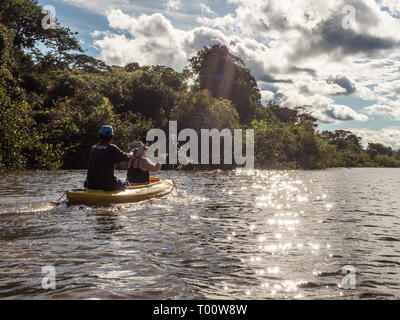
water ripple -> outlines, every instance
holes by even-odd
[[[349,299],[399,299],[400,295],[398,267],[400,263],[400,231],[398,186],[400,178],[399,169],[338,169],[322,171],[256,171],[162,172],[160,177],[173,179],[178,186],[170,196],[138,203],[103,206],[67,206],[65,202],[57,206],[54,202],[67,190],[80,186],[85,176],[85,171],[1,173],[0,200],[0,298],[67,299]],[[55,266],[57,286],[54,290],[42,289],[42,266]],[[344,290],[342,267],[351,265],[356,269],[356,290]]]

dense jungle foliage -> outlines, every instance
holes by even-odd
[[[103,123],[113,125],[115,130],[114,143],[127,151],[129,142],[136,139],[144,140],[149,129],[160,128],[167,130],[169,120],[177,120],[179,128],[208,129],[239,128],[255,130],[255,161],[258,168],[294,168],[311,169],[337,167],[400,167],[400,151],[380,144],[371,144],[366,148],[362,147],[361,139],[348,131],[322,132],[317,130],[317,122],[300,107],[284,108],[274,105],[262,106],[260,93],[256,80],[240,58],[231,54],[225,46],[217,45],[203,49],[189,60],[187,68],[181,73],[164,66],[141,66],[133,61],[124,67],[110,66],[85,54],[75,38],[76,34],[58,24],[56,29],[46,29],[42,27],[43,11],[35,0],[1,0],[0,7],[0,169],[20,170],[33,169],[86,168],[90,146],[97,142],[97,131]]]

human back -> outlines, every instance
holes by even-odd
[[[135,158],[131,166],[128,168],[127,177],[128,182],[133,183],[149,183],[150,179],[150,175],[149,171],[140,169],[141,161],[145,161],[145,159],[140,157],[136,157],[138,158]]]
[[[125,187],[114,175],[114,171],[115,165],[121,162],[127,161],[130,159],[130,155],[122,151],[116,146],[110,143],[111,139],[113,136],[113,130],[105,130],[104,127],[113,127],[109,126],[103,126],[100,130],[100,142],[93,146],[92,146],[89,158],[87,178],[85,186],[90,189],[110,191],[117,190],[121,190]]]

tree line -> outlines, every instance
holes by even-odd
[[[112,124],[115,129],[115,143],[126,151],[130,142],[137,139],[144,140],[149,129],[156,128],[167,130],[169,120],[177,120],[179,128],[206,129],[242,128],[255,130],[255,160],[257,168],[296,169],[320,169],[334,167],[400,167],[400,151],[381,144],[370,144],[364,149],[360,138],[348,131],[317,131],[317,121],[301,107],[285,108],[275,105],[263,106],[255,78],[239,57],[231,54],[225,45],[206,47],[191,58],[183,71],[179,72],[164,66],[141,66],[135,62],[129,63],[125,67],[111,66],[85,54],[76,39],[76,33],[58,23],[56,29],[44,29],[41,22],[45,15],[36,0],[2,0],[0,8],[0,169],[18,170],[33,169],[71,169],[86,168],[90,147],[97,142],[97,131],[102,124]]]

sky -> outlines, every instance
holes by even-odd
[[[226,44],[232,53],[240,55],[257,80],[264,105],[271,101],[285,107],[308,106],[311,113],[319,122],[319,130],[349,130],[362,137],[364,143],[377,142],[400,148],[400,0],[262,0],[151,0],[147,1],[127,0],[38,0],[41,6],[54,6],[56,15],[60,23],[79,33],[77,38],[87,53],[112,65],[124,65],[130,62],[169,66],[180,72],[187,64],[187,60],[205,46],[216,44]]]

